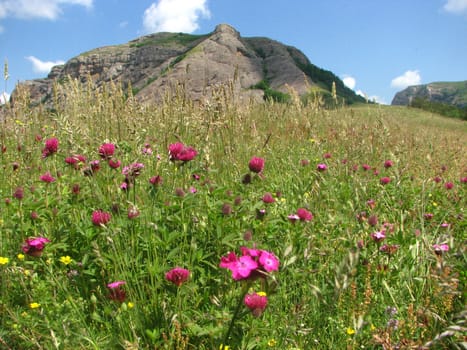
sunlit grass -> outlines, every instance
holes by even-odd
[[[142,106],[114,85],[95,93],[72,82],[57,87],[55,112],[28,108],[25,98],[6,111],[1,138],[1,162],[4,181],[0,185],[0,272],[0,344],[7,349],[97,349],[219,349],[222,344],[234,349],[330,349],[361,348],[388,349],[422,347],[433,342],[442,348],[462,341],[460,316],[465,304],[466,229],[465,210],[467,124],[407,108],[365,105],[325,111],[312,104],[236,104],[227,87],[219,89],[212,103],[196,106],[176,93],[159,106]],[[280,262],[279,269],[255,280],[236,281],[218,264],[230,251],[239,255],[242,246],[273,253]],[[243,303],[244,294],[265,292],[268,306],[255,316]],[[170,160],[169,145],[179,142],[197,150],[192,160]],[[47,237],[39,255],[23,247],[27,238]],[[58,139],[58,149],[44,157],[47,139]],[[264,159],[264,170],[248,167],[253,156]],[[116,145],[113,155],[98,152],[104,143]],[[177,279],[168,272],[175,268],[190,271]],[[86,159],[70,166],[64,159],[78,155]],[[301,207],[313,216],[300,220]],[[40,178],[47,173],[56,180],[49,183]],[[446,244],[449,251],[439,251],[436,245]],[[451,333],[436,338],[451,326]],[[109,167],[110,159],[120,167]]]

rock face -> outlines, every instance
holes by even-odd
[[[343,86],[340,80],[334,75],[311,64],[306,56],[297,49],[267,38],[242,38],[237,30],[226,24],[219,24],[213,32],[205,35],[195,35],[179,33],[157,33],[141,37],[125,44],[98,48],[74,57],[64,64],[53,68],[47,78],[27,81],[20,84],[29,90],[32,104],[51,103],[54,83],[73,78],[85,83],[90,79],[97,87],[110,82],[121,82],[125,89],[130,83],[134,94],[139,101],[147,103],[158,103],[169,91],[181,85],[190,99],[197,100],[209,99],[212,95],[213,90],[222,85],[228,84],[234,95],[240,99],[249,99],[262,100],[263,90],[252,88],[264,80],[270,88],[285,93],[290,87],[301,95],[307,92],[312,85],[329,91],[329,83],[338,79],[337,86]],[[319,76],[313,77],[310,72],[320,72]],[[15,90],[11,95],[14,104]],[[326,82],[322,83],[323,75]]]
[[[467,81],[463,81],[459,82],[436,82],[423,85],[411,86],[397,93],[394,97],[391,104],[394,105],[410,105],[412,100],[415,98],[419,98],[428,100],[432,102],[438,102],[457,106],[458,107],[463,108],[467,107]]]

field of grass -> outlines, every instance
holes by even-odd
[[[55,112],[27,108],[27,97],[16,99],[14,108],[4,110],[1,139],[0,226],[0,349],[217,349],[463,349],[467,324],[466,296],[467,264],[466,236],[467,124],[409,108],[368,105],[327,110],[297,102],[238,106],[225,88],[219,90],[213,102],[198,107],[176,94],[157,107],[142,107],[115,85],[97,93],[70,83],[63,87],[67,95],[57,94]],[[175,152],[177,142],[186,146],[182,153]]]

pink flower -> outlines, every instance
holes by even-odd
[[[434,216],[434,214],[430,213],[427,213],[423,214],[423,215],[426,220],[431,220]]]
[[[467,177],[462,177],[460,180],[460,182],[464,184],[467,183]]]
[[[391,182],[391,178],[387,177],[383,177],[380,179],[380,183],[383,185],[389,184]]]
[[[34,238],[28,238],[22,246],[22,251],[27,254],[31,256],[38,257],[42,255],[42,252],[45,246],[45,244],[50,242],[50,240],[44,237],[38,237]]]
[[[96,226],[106,225],[110,220],[111,218],[111,214],[107,212],[105,212],[101,210],[95,210],[94,212],[93,210],[91,221],[92,219],[92,223]]]
[[[362,164],[362,167],[364,171],[367,171],[371,169],[371,166],[367,164]]]
[[[433,181],[437,183],[440,183],[442,180],[443,179],[439,176],[437,176],[433,178]]]
[[[313,218],[313,214],[304,208],[301,208],[297,209],[297,215],[301,221],[311,221]]]
[[[51,172],[46,172],[46,173],[40,176],[40,180],[46,183],[51,183],[55,181],[55,178],[49,173]]]
[[[154,176],[149,179],[149,182],[154,186],[158,186],[162,184],[163,180],[161,176],[159,175],[155,176]]]
[[[323,158],[328,159],[332,157],[331,153],[325,153],[323,156]]]
[[[109,159],[114,155],[115,151],[115,145],[111,143],[105,143],[100,146],[98,151],[101,158],[105,159]]]
[[[433,246],[432,246],[434,250],[437,255],[440,255],[445,252],[449,251],[449,246],[446,244],[433,244]]]
[[[449,190],[453,188],[454,186],[455,185],[451,182],[446,182],[444,186],[445,188]]]
[[[59,143],[57,138],[50,138],[45,141],[45,146],[42,152],[42,157],[45,158],[57,152]]]
[[[113,158],[112,158],[108,160],[108,164],[110,167],[110,168],[114,169],[118,169],[121,165],[121,161]]]
[[[133,206],[129,207],[127,215],[128,218],[131,219],[137,218],[140,214],[140,212],[137,207]]]
[[[125,166],[122,171],[122,174],[126,176],[127,179],[132,180],[141,174],[142,169],[144,168],[144,164],[140,163],[133,163],[128,166]]]
[[[77,169],[81,166],[80,165],[86,162],[86,158],[82,155],[75,155],[65,158],[65,162],[70,165],[74,166],[75,169]]]
[[[380,242],[386,238],[385,231],[380,231],[373,233],[370,235],[372,239],[376,242]]]
[[[196,155],[197,155],[197,151],[194,148],[187,146],[180,142],[176,142],[178,143],[170,144],[169,147],[169,159],[172,161],[181,160],[179,161],[187,162],[193,160]]]
[[[296,214],[291,214],[286,218],[288,218],[290,222],[295,223],[295,222],[300,220],[300,217]]]
[[[166,273],[165,276],[166,280],[171,282],[177,286],[178,287],[179,287],[185,282],[189,279],[190,271],[186,269],[179,267],[175,267]]]
[[[110,299],[115,301],[122,302],[125,300],[126,296],[126,292],[121,287],[127,283],[124,281],[116,281],[111,283],[107,284],[107,286],[109,290],[109,297]]]
[[[376,204],[375,200],[371,199],[366,202],[367,206],[368,206],[372,209],[374,209],[376,205]]]
[[[24,197],[24,189],[22,187],[18,187],[13,194],[13,197],[19,200],[22,200]]]
[[[274,203],[275,201],[275,200],[272,195],[272,194],[268,192],[264,194],[262,198],[262,201],[267,204]]]
[[[259,317],[267,306],[268,300],[266,294],[262,292],[258,292],[260,293],[256,293],[246,294],[244,298],[244,303],[252,312],[252,313],[255,317]]]
[[[238,257],[232,252],[221,258],[220,267],[229,269],[232,273],[232,278],[235,280],[254,279],[260,277],[264,277],[266,273],[273,271],[277,271],[279,267],[279,261],[275,255],[267,251],[242,247],[241,246],[242,256]]]
[[[276,271],[278,270],[279,266],[279,261],[275,255],[273,253],[266,251],[262,250],[259,259],[260,266],[264,268],[267,272]]]
[[[392,160],[386,160],[384,163],[384,167],[387,168],[389,168],[393,166],[393,164]]]
[[[99,169],[100,171],[100,164],[99,160],[94,160],[90,162],[90,165],[92,173],[94,173],[98,171]]]
[[[263,171],[264,167],[265,160],[262,158],[257,157],[253,157],[249,162],[249,170],[255,173],[260,173]]]
[[[317,170],[321,172],[322,172],[326,171],[328,167],[327,166],[327,165],[322,163],[317,165]]]

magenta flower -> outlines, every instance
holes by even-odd
[[[24,197],[24,189],[22,187],[18,187],[18,189],[17,187],[13,194],[13,197],[19,200],[22,200]]]
[[[126,297],[126,291],[121,287],[127,283],[124,281],[116,281],[111,283],[107,284],[107,286],[109,290],[109,298],[112,300],[122,302],[124,301]]]
[[[389,168],[393,166],[393,161],[391,160],[386,160],[384,163],[384,167],[387,168]]]
[[[193,160],[198,153],[195,149],[189,146],[185,146],[183,143],[179,142],[172,144],[169,145],[169,159],[172,161],[176,161],[178,160],[183,162],[187,162]]]
[[[466,184],[467,182],[467,177],[462,177],[460,180],[461,183]]]
[[[50,138],[45,141],[45,146],[43,150],[42,151],[42,157],[45,158],[57,152],[59,143],[57,138]]]
[[[50,240],[44,237],[38,237],[34,238],[28,238],[22,246],[22,251],[27,254],[31,256],[37,257],[41,256],[46,243],[50,243]]]
[[[423,214],[423,215],[426,220],[430,220],[433,219],[434,215],[435,214],[430,213],[427,213]]]
[[[179,267],[175,267],[166,273],[165,276],[166,280],[171,282],[177,286],[178,287],[179,287],[185,282],[189,279],[190,271],[186,269]]]
[[[114,169],[118,169],[121,165],[121,161],[113,158],[112,158],[108,160],[108,164],[110,168]]]
[[[323,172],[327,170],[327,168],[328,168],[326,164],[320,163],[322,164],[318,164],[317,166],[317,170],[320,172]]]
[[[267,305],[268,301],[266,294],[267,293],[261,292],[257,293],[251,293],[245,295],[244,300],[244,304],[250,309],[252,313],[255,317],[259,317],[265,309]]]
[[[140,163],[133,163],[128,166],[125,166],[122,171],[122,174],[126,176],[127,179],[132,180],[141,174],[142,169],[144,168],[144,164]]]
[[[303,221],[311,221],[313,218],[313,214],[306,209],[304,208],[298,208],[296,213],[300,220]]]
[[[49,173],[51,172],[48,172],[44,173],[44,174],[40,176],[40,180],[46,183],[51,183],[55,181],[55,178]]]
[[[444,186],[447,190],[451,190],[454,186],[455,185],[451,182],[446,182]]]
[[[266,273],[279,270],[279,262],[277,258],[274,254],[267,251],[255,249],[251,249],[241,246],[242,256],[238,257],[232,252],[221,258],[220,267],[229,269],[232,273],[232,279],[237,280],[254,279],[258,277],[264,277]]]
[[[323,158],[328,159],[329,159],[333,156],[332,155],[331,153],[325,153],[323,156]]]
[[[439,255],[443,254],[445,252],[449,251],[449,246],[446,244],[433,244],[433,246],[432,246],[436,254]]]
[[[101,158],[105,159],[109,159],[114,155],[115,151],[115,145],[111,143],[105,143],[100,146],[98,151]]]
[[[287,216],[288,220],[293,223],[295,223],[295,222],[300,220],[300,217],[296,214],[291,214]]]
[[[265,160],[262,158],[257,157],[253,157],[249,162],[249,170],[255,173],[260,173],[263,171],[264,167]]]
[[[98,171],[99,169],[100,171],[100,161],[98,160],[94,160],[90,162],[90,165],[92,173],[94,173]]]
[[[382,177],[380,180],[380,182],[382,185],[386,185],[390,183],[391,182],[391,178],[389,177]]]
[[[80,165],[86,162],[86,158],[84,156],[80,155],[72,155],[74,156],[67,157],[65,158],[65,162],[70,165],[72,165],[75,169],[79,169]]]
[[[386,238],[385,231],[382,230],[382,231],[375,232],[370,235],[373,240],[374,241],[378,243],[379,242],[380,242]]]
[[[155,176],[154,176],[149,179],[149,182],[154,186],[158,186],[162,184],[163,180],[161,176],[159,175]]]
[[[101,210],[94,210],[92,214],[92,219],[91,217],[92,223],[96,226],[100,226],[105,225],[109,222],[111,218],[111,214],[107,212],[105,212]]]
[[[262,201],[267,204],[274,203],[275,201],[275,200],[272,195],[272,194],[268,192],[264,194],[262,198]]]
[[[362,164],[362,167],[364,171],[367,171],[371,169],[371,166],[367,164]]]
[[[279,261],[277,257],[272,253],[267,251],[261,251],[261,256],[260,254],[259,260],[260,266],[264,268],[267,272],[276,271],[278,270],[279,266]]]

